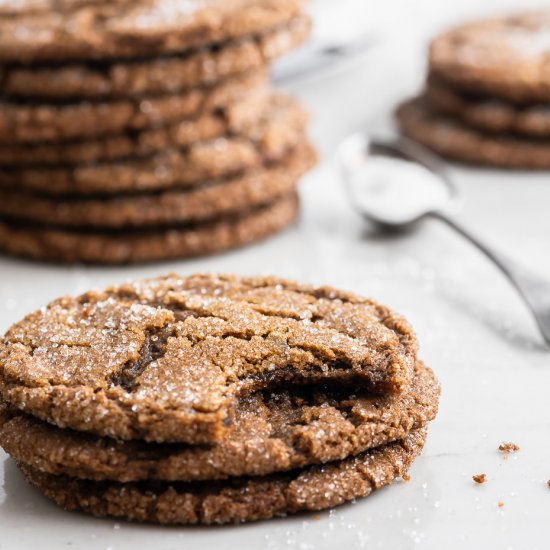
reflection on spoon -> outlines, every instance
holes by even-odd
[[[361,164],[350,176],[351,180],[350,189],[359,208],[363,211],[367,210],[371,218],[375,219],[380,223],[395,225],[409,225],[427,213],[442,207],[451,199],[451,191],[446,185],[442,184],[441,178],[420,164],[395,158],[382,156],[372,156],[369,161]]]
[[[487,246],[456,222],[450,215],[458,206],[457,193],[438,158],[422,147],[404,138],[398,138],[392,141],[373,140],[364,134],[354,134],[344,141],[339,150],[340,161],[353,205],[364,217],[384,228],[405,228],[427,216],[435,217],[446,223],[479,248],[507,277],[517,289],[532,312],[546,342],[550,345],[550,282],[543,280]]]

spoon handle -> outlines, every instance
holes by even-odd
[[[488,246],[446,214],[435,211],[434,216],[443,221],[472,243],[492,261],[504,274],[519,292],[525,303],[532,312],[535,318],[546,343],[550,345],[550,282],[544,280],[493,249]]]

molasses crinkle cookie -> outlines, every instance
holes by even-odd
[[[466,24],[446,32],[432,40],[429,52],[429,72],[426,87],[420,98],[408,102],[397,109],[397,119],[403,133],[448,158],[463,162],[509,168],[550,169],[550,77],[546,68],[550,49],[550,12],[542,11],[485,20]]]
[[[12,456],[31,484],[63,508],[84,510],[94,514],[170,524],[221,523],[261,519],[302,510],[320,510],[370,493],[404,474],[424,444],[427,426],[437,413],[440,386],[432,371],[418,359],[416,337],[405,319],[375,301],[346,292],[267,277],[250,278],[206,275],[171,276],[125,284],[71,298],[60,298],[9,328],[0,346],[0,444]]]

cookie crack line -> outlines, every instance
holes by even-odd
[[[126,362],[119,371],[116,371],[110,375],[109,382],[111,386],[118,386],[128,393],[135,391],[137,378],[153,363],[164,356],[168,339],[174,332],[167,327],[161,328],[146,329],[144,340],[137,359]]]

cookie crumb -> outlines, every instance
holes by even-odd
[[[313,519],[317,521],[320,521],[321,520],[321,516],[318,514],[314,516]]]
[[[504,507],[504,503],[503,501],[499,501],[497,505],[498,505],[499,508],[503,508]]]
[[[473,481],[478,484],[482,484],[486,482],[487,481],[487,477],[485,473],[480,473],[482,474],[477,474],[472,476]]]
[[[549,489],[550,487],[550,478],[548,481],[547,479],[547,485]]]
[[[501,443],[498,448],[499,451],[507,453],[520,451],[520,447],[516,444],[511,442],[504,442],[506,443]]]
[[[402,475],[402,477],[403,481],[407,482],[410,481],[411,478],[409,474],[406,473]]]

